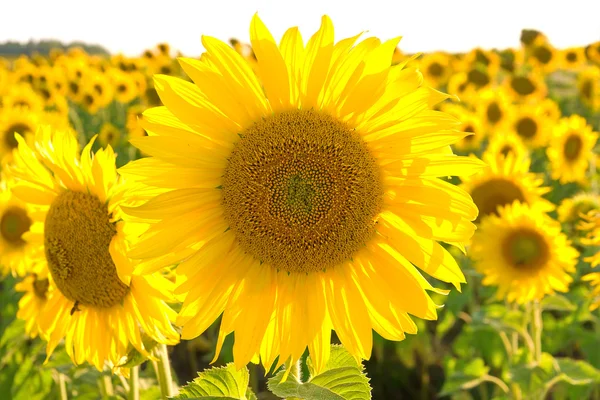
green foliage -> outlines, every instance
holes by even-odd
[[[0,55],[13,56],[24,55],[31,56],[37,54],[44,55],[48,55],[52,49],[69,50],[67,49],[78,47],[84,49],[89,54],[103,55],[105,56],[109,54],[106,49],[99,45],[92,45],[81,42],[74,42],[67,44],[54,40],[42,40],[40,41],[30,41],[26,43],[13,42],[11,41],[0,43]]]
[[[363,366],[356,361],[343,347],[333,345],[331,349],[331,357],[325,368],[321,373],[316,375],[310,358],[307,362],[311,374],[306,382],[301,381],[298,377],[290,373],[287,380],[283,380],[286,371],[282,370],[269,380],[268,387],[278,397],[311,400],[366,400],[371,399],[371,388],[369,384],[369,380],[363,371]]]
[[[180,389],[180,394],[173,399],[202,399],[206,400],[217,399],[240,400],[254,400],[257,398],[248,387],[249,379],[249,373],[247,368],[237,369],[233,363],[229,363],[224,367],[214,367],[198,374],[199,376],[187,385]]]

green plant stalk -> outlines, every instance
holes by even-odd
[[[114,396],[114,390],[110,373],[103,373],[102,376],[101,380],[101,384],[103,391],[103,396],[107,397]]]
[[[172,378],[170,363],[167,350],[167,346],[163,344],[159,344],[157,347],[158,362],[156,364],[156,368],[157,376],[159,383],[161,391],[162,398],[165,400],[174,395],[173,391]]]
[[[131,368],[130,373],[130,381],[128,395],[128,400],[138,400],[140,399],[139,390],[139,366],[136,366]]]
[[[68,400],[67,390],[66,385],[66,379],[65,375],[59,372],[58,375],[58,383],[60,394],[60,399],[63,400]]]
[[[534,358],[538,365],[541,361],[542,355],[542,332],[543,328],[542,317],[542,313],[541,306],[539,301],[534,301],[531,308],[532,310],[532,317],[531,326],[532,330],[531,335],[533,339],[534,343]]]

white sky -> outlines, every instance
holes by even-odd
[[[465,51],[477,46],[488,48],[517,47],[521,28],[533,28],[545,32],[555,46],[562,48],[569,46],[584,45],[600,40],[600,0],[387,0],[338,1],[324,0],[211,0],[169,0],[165,1],[143,0],[3,0],[0,9],[0,43],[6,40],[55,39],[67,42],[77,40],[102,45],[112,52],[122,52],[128,55],[136,55],[160,42],[167,41],[176,49],[190,56],[199,55],[203,50],[199,37],[204,34],[224,40],[235,37],[247,42],[250,19],[256,11],[278,40],[288,27],[299,26],[306,41],[319,26],[321,14],[328,14],[333,20],[337,40],[364,31],[384,39],[403,35],[400,47],[407,52],[442,50],[453,51]]]

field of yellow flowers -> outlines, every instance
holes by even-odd
[[[371,37],[334,38],[334,25],[326,15],[315,34],[292,28],[276,39],[256,15],[251,22],[249,43],[202,37],[205,52],[199,59],[175,55],[166,42],[135,57],[90,55],[78,48],[41,55],[0,58],[0,399],[284,399],[333,400],[394,399],[600,399],[600,271],[600,179],[597,156],[600,125],[600,42],[577,48],[556,49],[540,31],[523,30],[520,48],[495,50],[476,48],[465,54],[404,54],[398,38],[384,41]]]

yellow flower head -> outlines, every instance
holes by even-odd
[[[19,299],[17,317],[25,322],[25,332],[29,337],[34,338],[38,336],[39,332],[38,324],[40,317],[47,302],[49,286],[50,286],[47,270],[43,264],[38,264],[37,272],[32,272],[22,281],[17,283],[15,287],[16,291],[23,292],[23,296]]]
[[[551,163],[553,179],[559,179],[561,183],[576,182],[582,184],[586,184],[586,175],[591,157],[595,157],[592,151],[598,139],[598,133],[592,131],[592,128],[583,117],[576,115],[570,117],[561,119],[558,125],[555,126],[550,145],[547,150],[547,154]]]
[[[574,272],[579,253],[572,247],[566,235],[562,233],[559,224],[534,205],[531,207],[516,200],[513,204],[498,208],[498,215],[491,215],[483,219],[473,238],[471,254],[474,260],[476,269],[484,275],[483,285],[498,286],[497,297],[511,302],[524,303],[534,300],[541,300],[545,295],[554,293],[555,291],[566,292],[572,279],[570,274]]]
[[[479,210],[479,218],[498,213],[498,207],[511,204],[516,200],[533,206],[534,204],[545,211],[550,211],[554,209],[553,204],[541,197],[551,190],[547,187],[542,187],[543,178],[529,171],[530,161],[529,157],[519,158],[517,153],[509,153],[504,157],[498,157],[496,153],[486,152],[483,159],[489,166],[477,174],[463,178],[462,188],[470,194]]]
[[[177,272],[188,279],[175,290],[186,295],[177,323],[183,325],[182,338],[196,338],[222,314],[217,355],[227,334],[235,332],[234,359],[238,367],[260,359],[265,366],[298,360],[308,346],[317,372],[323,368],[327,359],[332,328],[343,344],[357,358],[369,358],[372,346],[372,328],[389,340],[400,340],[417,330],[411,316],[435,320],[438,310],[426,291],[435,290],[416,267],[436,278],[458,286],[465,280],[455,260],[437,241],[451,242],[460,246],[473,234],[476,209],[466,192],[437,178],[443,176],[472,174],[483,166],[479,160],[454,156],[449,146],[465,135],[454,129],[457,120],[430,107],[449,97],[424,85],[421,73],[402,64],[390,66],[399,37],[385,42],[369,37],[356,44],[359,35],[335,43],[332,21],[325,15],[320,28],[305,45],[297,28],[288,29],[278,46],[263,22],[255,15],[250,26],[251,44],[257,59],[257,76],[242,56],[225,43],[208,36],[201,38],[207,52],[199,59],[180,58],[181,66],[194,83],[158,74],[154,83],[164,105],[144,112],[144,126],[150,136],[130,140],[137,148],[153,156],[136,161],[121,169],[122,174],[166,191],[127,213],[154,222],[128,255],[137,259],[179,262]]]
[[[9,171],[14,178],[12,189],[15,195],[24,201],[39,208],[32,218],[31,231],[44,233],[27,237],[41,249],[38,261],[46,264],[50,273],[50,282],[46,304],[40,313],[38,324],[41,337],[48,341],[47,352],[49,358],[61,339],[65,338],[66,351],[77,365],[87,360],[101,371],[106,363],[117,372],[120,364],[132,348],[145,355],[149,355],[142,341],[142,333],[158,342],[172,344],[178,342],[178,335],[170,323],[175,315],[165,302],[173,300],[170,290],[171,283],[158,274],[142,274],[134,272],[135,264],[125,256],[130,244],[140,234],[139,227],[132,223],[126,224],[122,219],[121,207],[126,186],[116,173],[115,154],[110,146],[91,155],[92,140],[83,150],[80,157],[76,139],[71,133],[42,128],[36,133],[34,149],[21,139]]]
[[[498,132],[492,135],[491,136],[488,146],[485,151],[486,157],[490,157],[502,159],[506,158],[510,153],[515,160],[529,159],[529,152],[527,148],[523,143],[520,137],[509,131],[507,132]]]

